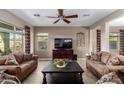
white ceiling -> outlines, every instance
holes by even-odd
[[[123,16],[121,17],[120,17],[109,22],[109,25],[112,26],[124,26],[124,16]]]
[[[78,14],[78,18],[76,18],[68,19],[72,22],[69,24],[68,24],[64,22],[61,19],[58,23],[54,24],[52,23],[58,19],[50,18],[45,17],[48,16],[57,16],[58,14],[58,10],[56,9],[8,9],[7,11],[11,12],[11,13],[25,21],[29,23],[33,26],[89,26],[101,19],[115,11],[117,10],[111,9],[64,9],[64,15],[69,15]],[[40,14],[40,17],[35,17],[34,14]],[[85,14],[89,14],[91,16],[82,16]]]

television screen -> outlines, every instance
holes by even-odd
[[[72,38],[55,38],[55,48],[59,48],[68,49],[72,48]]]

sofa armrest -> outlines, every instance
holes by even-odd
[[[119,71],[123,71],[124,73],[124,65],[118,65],[116,66],[108,66],[109,70],[112,71],[118,72]]]
[[[32,57],[34,58],[32,59],[37,61],[38,59],[38,55],[33,55]]]
[[[21,68],[19,66],[13,65],[5,65],[7,66],[3,65],[1,67],[0,65],[0,69],[2,69],[7,70],[5,72],[11,75],[13,75],[19,78],[20,80]]]

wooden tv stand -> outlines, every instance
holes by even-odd
[[[53,59],[73,59],[73,49],[54,49],[53,52]]]

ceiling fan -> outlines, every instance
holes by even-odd
[[[58,9],[58,13],[60,14],[56,17],[50,16],[46,16],[49,18],[56,18],[58,19],[54,22],[52,23],[54,24],[60,21],[61,20],[62,20],[67,23],[70,24],[68,23],[72,23],[68,20],[66,19],[73,18],[78,18],[78,15],[76,13],[75,15],[71,15],[65,16],[63,13],[63,9]]]

